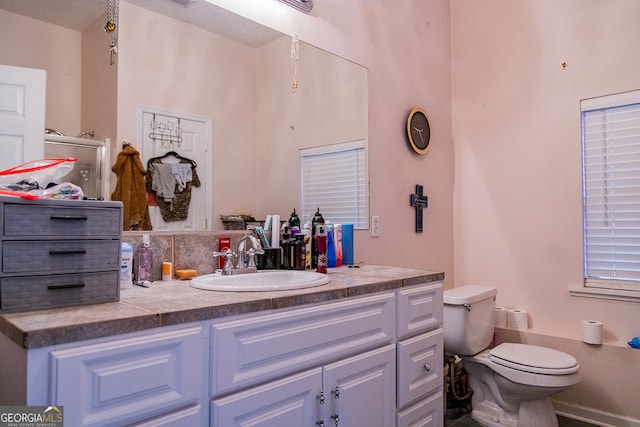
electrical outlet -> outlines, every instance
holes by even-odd
[[[374,237],[379,237],[380,235],[380,220],[379,216],[372,216],[371,219],[371,236]]]

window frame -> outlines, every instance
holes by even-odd
[[[608,114],[613,114],[623,108],[638,106],[638,111],[632,111],[634,120],[640,121],[640,89],[627,92],[581,100],[580,104],[581,122],[582,195],[583,211],[583,288],[570,290],[573,295],[614,299],[640,301],[640,277],[629,278],[603,277],[590,274],[588,233],[589,235],[587,199],[593,198],[597,191],[592,187],[587,188],[587,163],[593,167],[593,162],[587,160],[587,145],[585,128],[587,120],[601,126],[603,130],[603,139],[595,140],[601,150],[607,150],[607,142],[611,145],[611,140],[619,136],[618,134],[607,140],[607,135],[612,135],[610,130],[604,129],[608,119],[604,118],[599,122],[590,115],[596,111],[604,117]],[[611,181],[607,169],[602,170],[602,180],[596,182],[602,183],[602,196],[602,210],[605,214],[616,213],[615,206],[620,207],[620,202],[609,202],[607,197],[612,195],[607,180]],[[609,243],[614,260],[616,251],[616,241],[615,226],[608,227],[614,237],[609,239],[614,243]],[[611,275],[616,276],[615,261],[608,261],[615,272]],[[616,162],[603,160],[602,164],[612,165]],[[633,254],[640,254],[640,249],[636,249]],[[596,270],[593,262],[590,270]],[[594,139],[590,138],[589,144],[593,143]],[[614,145],[618,150],[622,145]],[[640,159],[633,162],[640,163]],[[588,172],[591,178],[592,172]],[[622,180],[618,178],[618,183]],[[590,231],[594,231],[595,226]]]
[[[354,223],[354,229],[369,229],[369,182],[368,159],[368,147],[365,139],[357,140],[309,148],[304,148],[299,150],[300,167],[300,189],[301,217],[303,222],[308,221],[310,222],[317,208],[319,208],[325,219],[333,223]],[[306,188],[304,164],[306,159],[317,158],[335,155],[346,152],[355,153],[357,164],[353,165],[358,169],[360,178],[357,188],[362,191],[357,200],[356,205],[360,207],[354,209],[358,214],[358,220],[346,220],[332,213],[331,209],[321,206],[306,206],[305,201],[305,186]]]

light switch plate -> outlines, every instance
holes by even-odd
[[[379,237],[380,235],[380,220],[379,216],[372,216],[371,219],[371,236],[374,237]]]

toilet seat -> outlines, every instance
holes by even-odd
[[[493,363],[509,368],[524,372],[548,375],[567,375],[575,373],[579,370],[579,366],[575,358],[570,355],[560,351],[548,348],[533,345],[510,343],[503,343],[490,350],[489,357]]]

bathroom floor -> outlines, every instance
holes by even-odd
[[[445,427],[477,427],[482,425],[478,423],[471,418],[470,414],[465,414],[458,418],[450,420],[446,420]],[[564,417],[558,416],[558,422],[560,427],[595,427],[595,425],[584,422]]]

